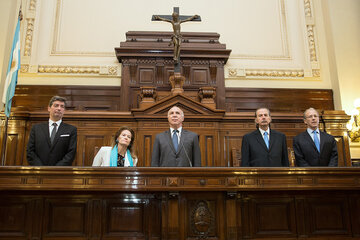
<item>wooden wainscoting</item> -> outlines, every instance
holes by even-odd
[[[226,112],[251,112],[260,107],[267,107],[273,112],[287,112],[302,113],[306,108],[313,107],[320,111],[325,110],[334,110],[333,95],[332,90],[320,89],[280,89],[248,88],[225,88],[225,94]],[[12,105],[15,111],[17,108],[31,110],[29,111],[47,110],[47,106],[49,101],[52,96],[57,95],[62,96],[67,98],[67,109],[79,111],[119,111],[121,103],[120,98],[120,87],[113,86],[109,87],[105,86],[56,86],[42,85],[38,86],[30,85],[17,85]],[[129,105],[126,109],[138,108],[140,103],[139,88],[129,88]],[[171,89],[170,82],[167,87],[157,87],[157,99],[160,100],[169,95]],[[198,88],[191,87],[185,87],[185,95],[195,100],[198,100]]]
[[[248,239],[360,239],[360,234],[360,187],[359,183],[360,171],[356,168],[272,168],[271,170],[264,168],[121,168],[99,167],[95,168],[49,167],[0,167],[0,238],[24,240],[31,239],[76,239],[80,240],[95,239],[146,239],[159,240],[212,239],[225,240]]]

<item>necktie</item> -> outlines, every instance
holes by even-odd
[[[320,151],[320,143],[317,135],[317,131],[315,130],[313,131],[314,137],[314,142],[318,151],[319,153]]]
[[[264,140],[267,147],[269,150],[269,142],[268,133],[266,132],[264,132]]]
[[[175,150],[176,152],[178,148],[178,138],[177,134],[178,130],[173,130],[173,133],[172,140]]]
[[[51,144],[53,144],[55,137],[57,128],[57,124],[55,123],[51,124],[53,125],[53,128],[50,136]]]

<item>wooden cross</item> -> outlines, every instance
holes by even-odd
[[[201,21],[201,20],[200,16],[196,15],[192,16],[179,15],[179,7],[174,7],[173,14],[171,15],[153,15],[152,17],[152,21],[163,21],[168,22],[172,24],[173,30],[172,40],[170,44],[170,45],[174,44],[174,56],[173,58],[175,62],[174,67],[174,72],[180,72],[180,46],[182,41],[181,30],[181,23],[183,23],[189,21]]]

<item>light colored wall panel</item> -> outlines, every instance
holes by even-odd
[[[129,2],[114,0],[53,0],[43,1],[37,0],[35,4],[37,9],[31,16],[36,16],[33,20],[31,54],[28,67],[23,67],[22,83],[34,83],[25,73],[56,75],[73,78],[79,75],[85,76],[90,75],[105,78],[112,82],[111,78],[119,78],[120,70],[113,50],[120,42],[125,40],[125,33],[130,30],[139,31],[171,31],[171,25],[163,22],[154,22],[150,21],[152,14],[171,14],[173,6],[179,6],[182,14],[190,15],[197,14],[201,15],[203,22],[187,23],[182,24],[182,31],[217,32],[221,34],[221,42],[225,43],[232,51],[226,70],[227,86],[238,87],[249,81],[249,85],[259,86],[253,80],[265,81],[264,87],[276,87],[276,81],[281,80],[279,87],[288,87],[283,83],[290,80],[290,85],[297,85],[300,79],[312,80],[322,83],[321,87],[332,87],[328,83],[321,80],[318,75],[314,76],[313,69],[318,69],[318,59],[313,60],[316,64],[310,64],[311,52],[308,48],[307,27],[305,19],[305,11],[312,6],[305,6],[304,1],[274,0],[236,0],[226,1],[219,9],[219,2],[214,0],[201,0],[195,1],[185,0],[172,2],[161,0],[148,1],[136,0]],[[81,79],[75,84],[82,84]],[[29,48],[29,43],[25,47]]]
[[[358,89],[360,89],[360,1],[356,0],[346,0],[344,1],[328,1],[329,13],[329,23],[332,27],[332,35],[335,47],[336,63],[336,67],[338,75],[339,89],[342,92],[347,94],[341,94],[341,103],[343,109],[349,114],[354,107],[353,103],[356,98],[360,98],[360,93]],[[351,37],[345,37],[347,36],[353,36]]]
[[[220,3],[216,0],[154,0],[150,1],[140,0],[126,1],[117,0],[23,0],[23,7],[25,18],[22,25],[22,70],[20,77],[19,84],[34,84],[119,85],[121,80],[120,67],[113,51],[125,37],[126,31],[171,31],[170,24],[162,22],[151,22],[151,15],[156,14],[171,14],[173,6],[179,6],[181,14],[191,15],[200,14],[203,22],[184,23],[181,31],[200,32],[218,32],[221,36],[221,42],[227,44],[232,53],[225,69],[226,87],[235,87],[326,88],[334,90],[336,108],[350,108],[356,92],[352,91],[357,82],[358,48],[359,30],[359,1],[355,0],[342,1],[338,0],[327,1],[311,0],[230,0]]]

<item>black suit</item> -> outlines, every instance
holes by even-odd
[[[182,129],[178,151],[176,152],[174,147],[172,141],[170,130],[157,134],[155,140],[153,148],[151,167],[186,167],[190,166],[189,160],[193,167],[201,167],[201,156],[198,138],[198,136],[196,133]]]
[[[34,125],[31,129],[29,140],[27,147],[27,159],[30,165],[35,166],[70,166],[75,158],[77,142],[77,130],[74,126],[61,122],[56,133],[53,145],[52,146],[50,141],[49,126],[49,122]]]
[[[267,148],[264,140],[259,129],[247,134],[243,137],[242,144],[242,152],[241,167],[288,167],[289,165],[287,150],[286,137],[283,133],[270,129],[269,145],[269,149]]]
[[[320,154],[317,150],[314,142],[312,138],[306,130],[295,137],[294,136],[293,143],[293,147],[296,161],[296,165],[300,167],[315,166],[334,166],[334,167],[338,165],[338,155],[336,141],[334,137],[324,132],[320,131]]]

